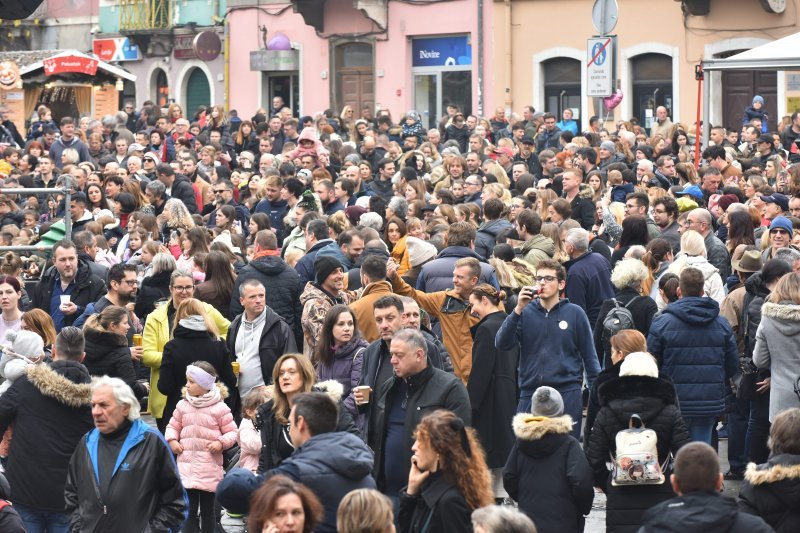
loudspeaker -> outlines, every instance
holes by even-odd
[[[24,19],[33,13],[39,6],[42,2],[42,0],[0,0],[0,13],[2,13],[2,18],[11,20]]]

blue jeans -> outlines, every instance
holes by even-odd
[[[14,503],[14,508],[19,513],[27,533],[68,533],[69,529],[69,515],[62,513],[39,510]]]
[[[712,445],[712,431],[716,424],[717,418],[716,416],[712,416],[708,417],[683,417],[690,436],[690,441],[700,441]]]

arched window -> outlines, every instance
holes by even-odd
[[[153,99],[159,107],[167,107],[169,104],[169,89],[167,76],[163,69],[158,68],[154,72],[154,81],[153,85],[154,91]]]
[[[581,61],[570,58],[561,57],[548,60],[543,63],[545,99],[545,111],[551,113],[556,117],[557,121],[561,120],[563,110],[569,108],[573,110],[573,118],[580,123],[581,113]]]
[[[202,105],[207,106],[211,106],[210,97],[210,85],[207,75],[199,68],[194,67],[189,75],[186,87],[186,102],[185,115],[190,117],[194,115],[198,107]]]
[[[663,54],[653,53],[646,53],[631,58],[631,66],[633,94],[633,114],[645,128],[649,131],[656,114],[656,107],[665,106],[670,117],[674,117],[673,100],[672,57]]]

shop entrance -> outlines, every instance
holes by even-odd
[[[468,35],[460,36],[421,38],[412,40],[412,62],[414,81],[414,107],[419,112],[423,126],[427,129],[437,126],[439,119],[445,115],[447,106],[454,105],[466,115],[472,114],[472,81],[471,48]]]
[[[266,109],[270,109],[273,98],[277,96],[281,97],[286,105],[292,110],[294,116],[299,116],[299,76],[297,71],[291,72],[264,72],[262,75],[262,100],[261,105]]]

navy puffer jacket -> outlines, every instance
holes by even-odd
[[[720,415],[725,409],[725,399],[730,379],[738,372],[738,355],[735,337],[727,320],[720,316],[718,302],[706,297],[685,297],[671,304],[664,310],[662,315],[654,319],[647,339],[648,351],[655,356],[663,373],[672,379],[676,388],[682,414],[686,417],[700,417]]]

